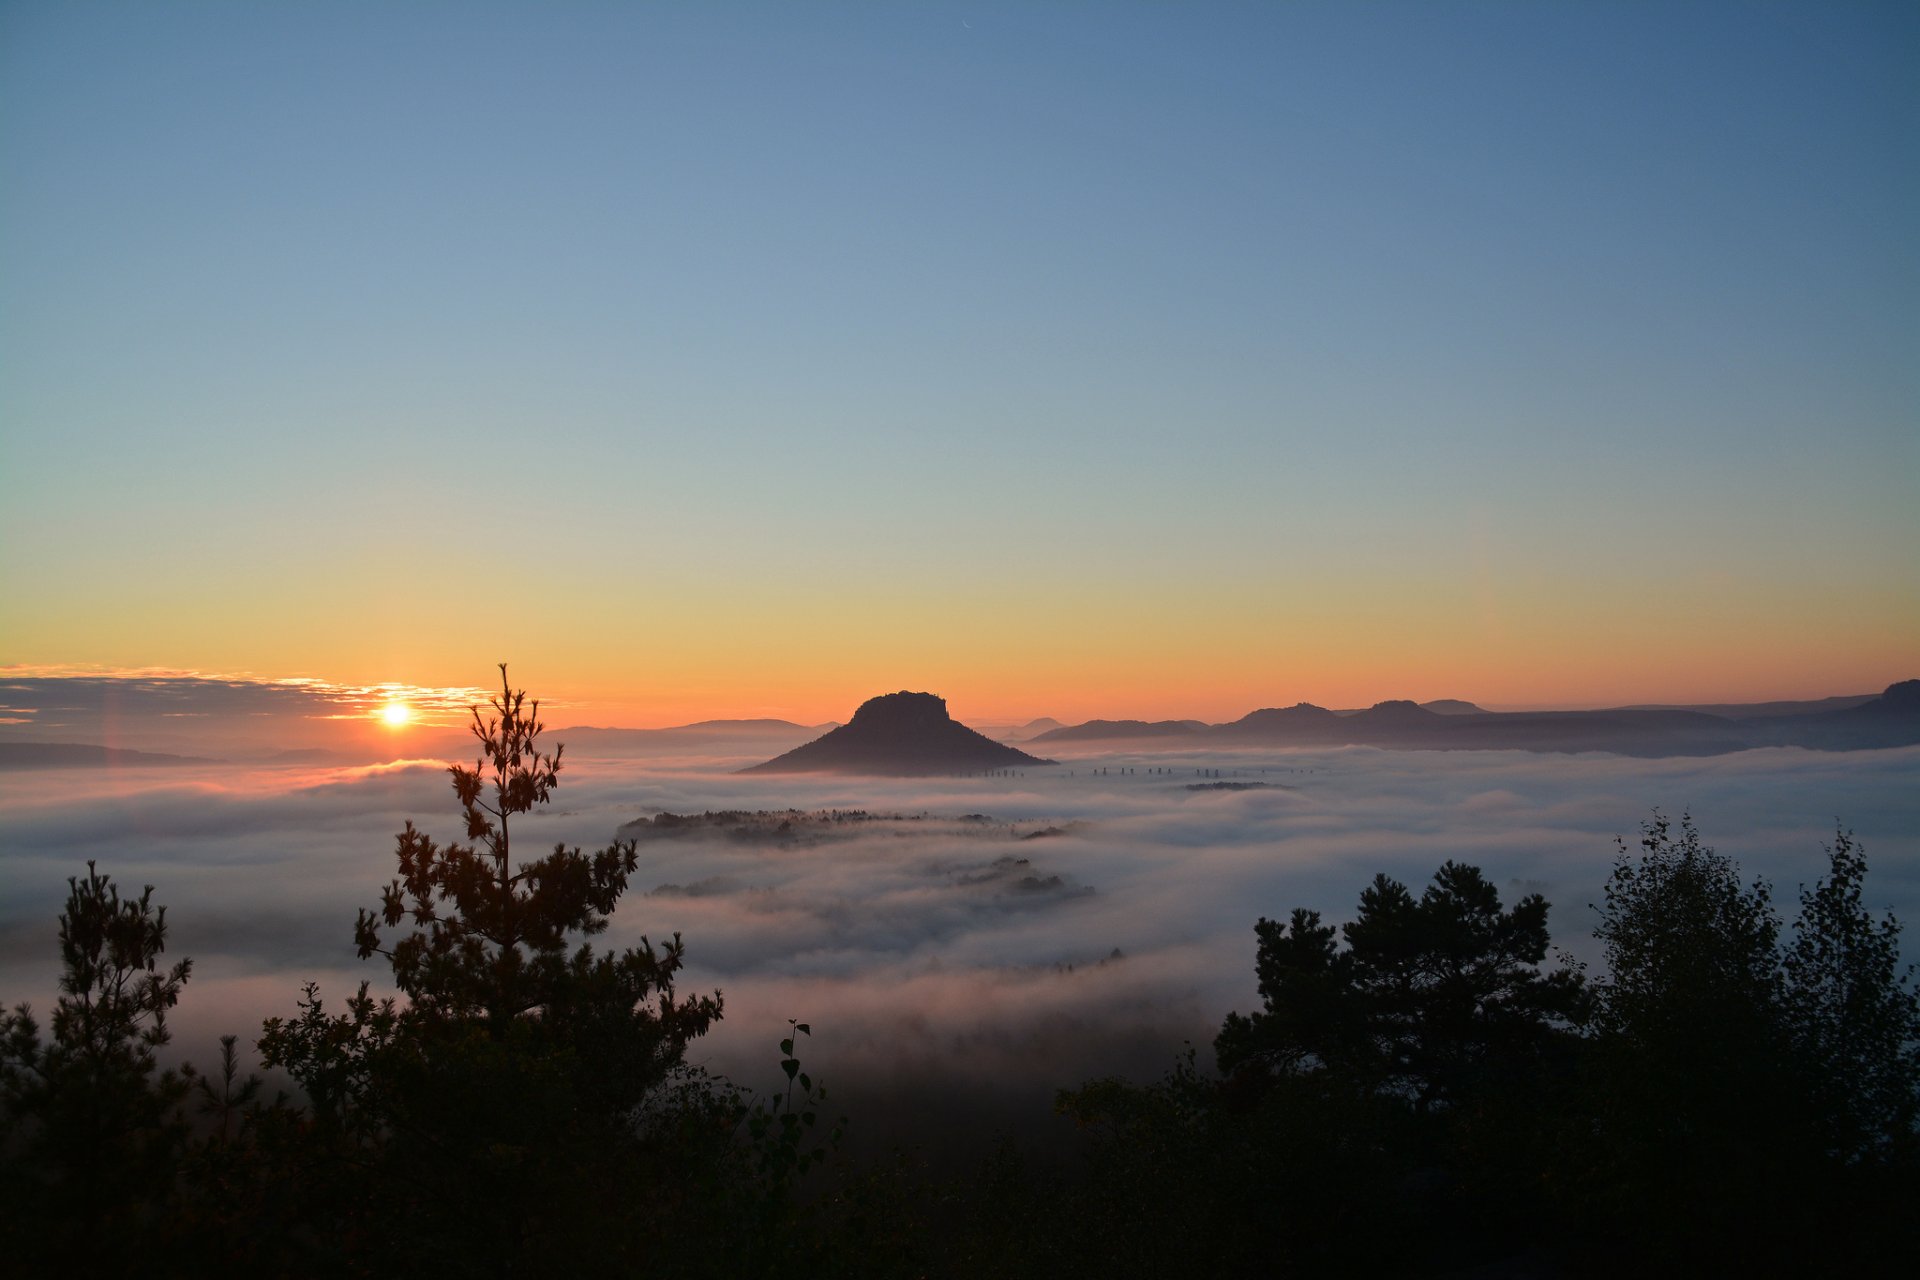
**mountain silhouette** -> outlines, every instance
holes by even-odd
[[[1356,724],[1400,728],[1437,728],[1443,719],[1438,713],[1426,710],[1411,700],[1396,699],[1378,702],[1368,709],[1354,713],[1349,719]]]
[[[1000,741],[1009,743],[1034,740],[1047,733],[1062,727],[1062,722],[1050,717],[1041,717],[1029,721],[1022,725],[1000,727],[994,736]]]
[[[1214,732],[1221,737],[1259,737],[1273,735],[1295,735],[1311,741],[1320,736],[1339,736],[1345,734],[1344,718],[1329,709],[1304,701],[1287,708],[1265,708],[1254,711],[1238,720],[1215,727]]]
[[[1425,710],[1444,715],[1465,714],[1482,714],[1484,709],[1471,702],[1458,699],[1439,699],[1418,704]]]
[[[1053,763],[992,740],[949,717],[944,699],[929,693],[901,691],[872,698],[858,708],[848,723],[775,758],[740,771],[744,773],[831,772],[907,776],[935,775]]]
[[[1057,728],[1037,736],[1034,742],[1183,737],[1191,737],[1205,727],[1201,721],[1170,721],[1148,722],[1136,720],[1112,720],[1096,719],[1076,726]]]
[[[0,742],[0,770],[84,767],[153,767],[203,765],[219,762],[207,758],[80,744],[27,741],[23,742]]]
[[[1920,745],[1920,679],[1891,684],[1881,695],[1856,695],[1811,701],[1716,705],[1712,707],[1642,706],[1596,710],[1488,712],[1465,700],[1443,699],[1423,704],[1403,699],[1383,701],[1363,710],[1336,711],[1308,703],[1256,710],[1235,721],[1211,725],[1192,720],[1155,722],[1100,720],[1053,730],[1031,741],[1067,744],[1159,740],[1158,746],[1309,747],[1366,746],[1400,750],[1522,750],[1538,752],[1600,752],[1643,757],[1716,755],[1759,747],[1792,746],[1838,751]]]
[[[1851,717],[1920,716],[1920,679],[1910,679],[1890,685],[1881,696],[1859,706],[1836,714]]]

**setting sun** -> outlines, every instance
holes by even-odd
[[[413,709],[404,702],[390,701],[384,705],[380,713],[381,717],[389,727],[399,728],[407,724],[413,719]]]

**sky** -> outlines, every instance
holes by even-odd
[[[1753,700],[1869,692],[1920,671],[1920,11],[1903,4],[673,5],[2,3],[0,33],[0,664],[20,672],[156,670],[353,685],[488,686],[500,661],[579,722],[661,725],[724,715],[843,721],[863,698],[902,687],[943,693],[960,719],[1234,717],[1259,706],[1461,696],[1491,707]]]

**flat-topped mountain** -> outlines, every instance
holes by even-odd
[[[949,717],[944,699],[929,693],[903,691],[872,698],[860,706],[849,722],[812,741],[742,772],[832,772],[906,776],[935,775],[1053,763],[992,740]]]

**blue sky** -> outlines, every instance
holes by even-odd
[[[1902,676],[1920,649],[1920,171],[1920,11],[1897,5],[796,6],[11,4],[0,10],[0,576],[17,609],[0,626],[0,662],[178,666],[460,685],[484,678],[497,645],[395,637],[394,618],[449,619],[505,574],[569,636],[549,645],[552,678],[645,701],[622,652],[711,701],[737,684],[743,713],[804,685],[826,719],[885,670],[1038,714],[1056,709],[1011,674],[1023,648],[1059,689],[1089,646],[1140,630],[1143,656],[1062,693],[1063,704],[1200,715],[1267,689],[1347,703],[1404,693],[1552,701],[1549,651],[1585,637],[1559,678],[1571,700],[1852,692]],[[1222,646],[1221,675],[1173,678],[1142,599]],[[1622,615],[1639,599],[1698,647],[1654,642]],[[1712,652],[1764,650],[1723,685]],[[1248,600],[1325,600],[1293,622]],[[1351,656],[1387,632],[1424,647]],[[1399,669],[1447,688],[1385,688]],[[975,628],[973,649],[929,638]]]

